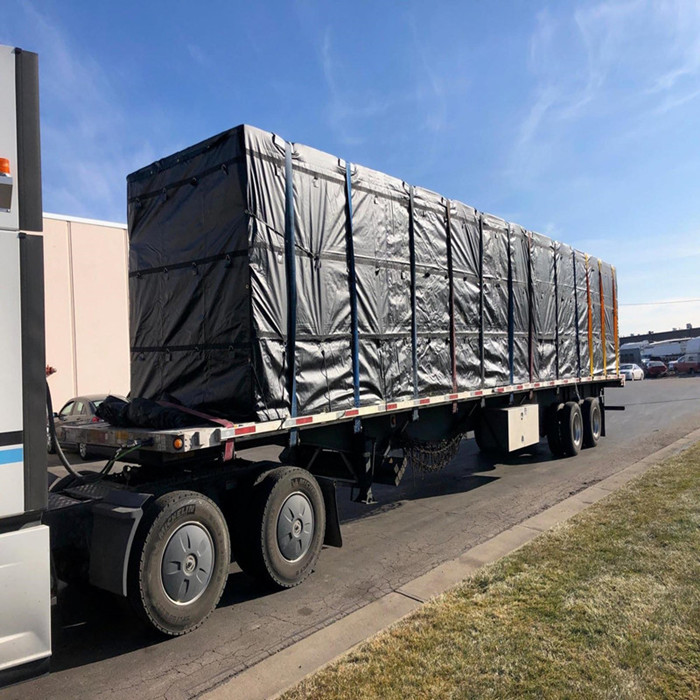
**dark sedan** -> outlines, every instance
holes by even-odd
[[[57,431],[64,425],[80,425],[100,421],[96,414],[97,408],[107,396],[106,394],[81,396],[70,399],[54,416],[55,424]],[[83,443],[73,444],[60,439],[61,448],[76,449],[83,460],[100,455],[111,456],[113,449]],[[55,452],[55,446],[47,426],[47,451],[52,454]]]

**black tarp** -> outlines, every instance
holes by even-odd
[[[558,378],[570,378],[578,376],[579,361],[578,356],[579,351],[576,328],[576,288],[574,282],[574,262],[573,251],[571,247],[562,243],[555,243],[556,274],[557,354]]]
[[[451,250],[452,254],[452,277],[454,292],[454,311],[456,376],[457,390],[466,390],[481,384],[480,339],[480,230],[478,215],[474,209],[459,202],[450,201]]]
[[[530,233],[532,317],[533,324],[533,348],[532,352],[533,380],[538,381],[557,377],[556,356],[556,302],[554,241],[540,234]]]
[[[545,237],[397,179],[248,126],[240,126],[141,169],[128,177],[132,375],[132,395],[155,399],[167,394],[183,404],[238,420],[265,420],[473,389],[590,373],[589,334],[592,338],[594,372],[603,373],[605,351],[609,371],[613,371],[615,357],[614,268]]]

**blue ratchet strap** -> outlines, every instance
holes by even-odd
[[[411,291],[411,298],[412,320],[411,328],[412,336],[412,361],[414,398],[418,398],[418,376],[417,353],[417,328],[416,305],[416,267],[415,244],[415,221],[414,198],[414,187],[410,185],[409,204],[409,237],[410,259]]]
[[[352,358],[354,406],[359,408],[360,404],[359,369],[359,345],[358,312],[357,283],[354,249],[354,240],[352,194],[351,163],[346,163],[346,187],[347,209],[347,254],[349,274],[349,281],[351,312],[351,324],[352,342],[351,346]],[[360,419],[356,418],[354,424],[355,433],[360,431]]]
[[[290,409],[290,416],[295,419],[297,415],[297,393],[295,352],[296,336],[297,300],[294,208],[292,153],[292,144],[287,141],[285,149],[285,249],[287,284],[288,322],[286,351],[288,360]],[[290,432],[290,446],[296,445],[298,436],[297,429],[293,428]]]

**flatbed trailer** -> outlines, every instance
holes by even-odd
[[[68,581],[81,580],[129,599],[142,620],[159,632],[171,636],[187,633],[201,624],[215,608],[223,589],[231,559],[269,589],[296,586],[311,573],[323,545],[342,547],[336,486],[349,486],[357,502],[373,503],[372,484],[398,485],[410,461],[413,469],[434,471],[454,458],[461,439],[472,429],[481,449],[494,454],[531,450],[545,435],[555,458],[574,457],[582,447],[594,447],[605,433],[604,389],[624,385],[624,378],[614,375],[593,378],[526,383],[407,402],[403,405],[368,407],[358,413],[311,416],[308,422],[275,421],[220,427],[200,426],[174,430],[118,428],[99,423],[58,428],[58,440],[114,447],[116,455],[128,450],[121,472],[84,473],[82,480],[69,475],[51,484],[44,522],[50,526],[53,569],[57,578]],[[265,444],[283,447],[281,462],[256,462],[240,457],[236,451]],[[289,449],[290,431],[299,430],[294,449]]]
[[[613,267],[545,237],[432,193],[243,125],[129,175],[130,288],[133,392],[153,405],[182,410],[202,423],[166,430],[101,423],[57,427],[58,441],[115,448],[114,458],[97,474],[69,475],[51,485],[47,515],[56,577],[81,579],[129,599],[140,618],[160,633],[180,636],[201,624],[219,602],[231,560],[268,587],[289,588],[310,575],[323,545],[342,546],[336,498],[337,485],[348,486],[356,502],[373,503],[373,484],[398,485],[407,469],[433,471],[447,465],[470,430],[482,451],[508,453],[532,449],[545,435],[554,457],[572,457],[605,435],[604,388],[622,386],[618,360],[617,285]],[[278,445],[280,462],[254,462],[240,455],[246,447]]]
[[[44,398],[43,258],[41,237],[22,233],[41,230],[41,204],[37,56],[11,47],[0,47],[0,93],[7,97],[0,112],[0,266],[6,283],[0,308],[6,340],[0,365],[6,394],[0,424],[0,686],[47,671],[50,654],[50,594],[60,581],[83,581],[129,599],[137,615],[156,632],[176,637],[201,625],[219,602],[232,560],[267,587],[290,588],[310,575],[323,545],[342,546],[336,498],[337,485],[348,486],[356,502],[372,503],[374,484],[398,485],[408,468],[433,472],[449,462],[470,430],[482,451],[506,454],[534,448],[545,435],[555,458],[572,457],[605,435],[605,389],[625,384],[619,373],[616,281],[613,267],[535,233],[417,187],[249,127],[237,127],[129,175],[130,293],[132,345],[132,392],[155,405],[178,403],[202,423],[174,429],[114,425],[54,426],[49,396]],[[76,471],[60,450],[60,441],[114,447],[113,457],[98,471]],[[46,484],[45,420],[48,408],[50,445],[55,443],[69,473]],[[251,461],[245,447],[280,446],[280,461]]]

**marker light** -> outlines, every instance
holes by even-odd
[[[178,437],[173,440],[173,447],[177,450],[183,449],[184,443],[183,439]]]
[[[0,174],[9,175],[10,175],[10,163],[9,159],[5,158],[0,158]]]

